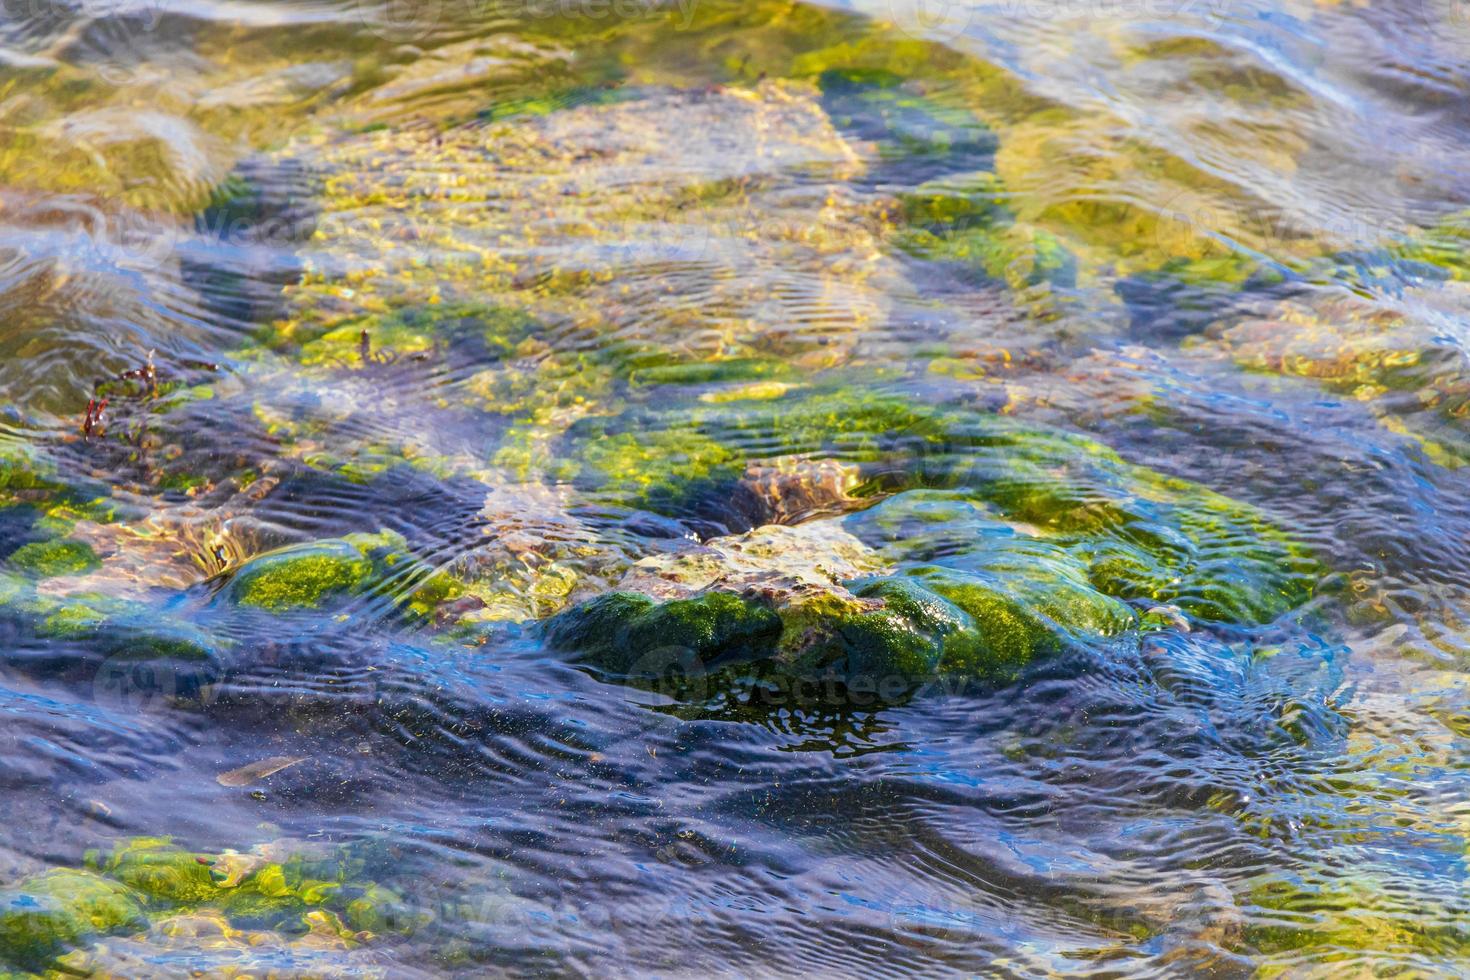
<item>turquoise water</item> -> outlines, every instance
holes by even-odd
[[[0,44],[0,976],[829,975],[833,974],[1459,976],[1470,957],[1466,467],[1467,9],[1458,3],[735,4],[731,3],[57,4],[7,3]]]

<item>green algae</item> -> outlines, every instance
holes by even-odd
[[[1018,292],[1042,285],[1070,288],[1076,285],[1077,265],[1075,257],[1055,235],[1047,231],[1013,223],[984,228],[938,233],[927,231],[910,232],[899,237],[899,246],[912,254],[931,261],[961,263],[982,271],[987,278],[1004,283]]]
[[[1429,896],[1410,904],[1406,897],[1385,886],[1383,870],[1370,866],[1326,876],[1310,872],[1306,875],[1274,874],[1253,880],[1246,894],[1247,923],[1245,942],[1262,956],[1261,977],[1292,976],[1309,964],[1321,971],[1350,970],[1368,954],[1400,960],[1405,964],[1425,963],[1430,957],[1439,962],[1463,962],[1470,954],[1470,939],[1463,926],[1468,910],[1462,896]]]
[[[1128,464],[1110,449],[1088,438],[868,392],[829,389],[796,392],[773,401],[704,407],[684,413],[676,429],[647,412],[572,427],[569,457],[582,460],[576,479],[589,490],[621,503],[676,514],[700,501],[726,495],[743,476],[754,444],[763,455],[828,455],[867,467],[878,477],[867,493],[941,487],[991,509],[996,517],[1028,524],[1084,562],[1081,580],[1118,598],[1176,605],[1199,620],[1248,624],[1268,621],[1306,602],[1322,572],[1309,555],[1256,509],[1199,486]]]
[[[826,676],[902,692],[944,676],[993,680],[1013,679],[1032,660],[1060,652],[1068,643],[1105,642],[1139,628],[1139,617],[1127,604],[1091,589],[1084,566],[1059,547],[1044,542],[1024,541],[966,558],[962,567],[912,566],[897,574],[845,581],[818,576],[801,581],[799,551],[786,558],[769,548],[750,551],[751,584],[735,592],[723,580],[739,576],[731,556],[715,560],[716,583],[686,598],[659,601],[638,592],[617,591],[568,610],[548,623],[547,640],[610,673],[633,677],[640,659],[671,648],[691,654],[703,668],[735,663],[768,662],[777,672],[796,677]],[[675,567],[656,570],[658,579],[677,580]],[[698,562],[687,570],[699,581]]]
[[[319,607],[327,597],[360,588],[371,576],[372,564],[359,549],[346,541],[336,540],[284,548],[253,559],[236,571],[229,584],[230,594],[239,605],[274,611]]]
[[[777,362],[748,358],[733,358],[677,363],[670,363],[635,368],[628,373],[628,382],[635,387],[654,385],[706,385],[711,383],[749,381],[789,377],[792,373],[790,367]]]
[[[1390,245],[1386,250],[1394,260],[1436,270],[1448,278],[1460,281],[1470,280],[1470,260],[1467,256],[1467,247],[1470,243],[1470,212],[1463,211],[1444,216],[1429,226]]]
[[[106,656],[125,662],[175,660],[205,662],[215,660],[223,644],[206,630],[182,618],[164,613],[145,602],[113,597],[97,592],[74,593],[62,598],[40,595],[32,591],[17,594],[10,610],[20,621],[27,622],[39,638],[82,641],[94,646]]]
[[[85,542],[70,540],[52,540],[27,544],[13,552],[8,560],[15,567],[41,577],[49,577],[80,574],[94,570],[100,566],[100,561],[94,550]]]
[[[54,638],[71,639],[95,636],[108,618],[108,612],[82,602],[73,602],[64,605],[47,614],[37,628],[38,635]]]
[[[1017,221],[1008,206],[1009,196],[995,173],[983,171],[949,176],[923,184],[899,197],[907,224],[895,232],[896,247],[926,260],[967,265],[1020,293],[1041,285],[1068,289],[1077,285],[1078,260],[1058,236],[1042,228]]]
[[[614,592],[599,597],[550,621],[546,632],[553,645],[578,650],[586,660],[604,671],[624,676],[637,676],[641,666],[663,666],[658,652],[668,650],[689,651],[704,665],[722,659],[755,659],[772,649],[781,633],[782,621],[773,611],[754,601],[725,592],[713,592],[660,604],[636,593]]]
[[[306,367],[327,366],[362,367],[425,353],[441,345],[473,345],[480,357],[511,356],[539,325],[535,319],[517,308],[466,302],[394,306],[384,312],[363,316],[350,316],[337,325],[291,321],[277,324],[272,346],[294,352],[297,362]]]
[[[905,79],[892,71],[872,68],[850,67],[825,69],[816,78],[823,95],[823,106],[839,129],[856,133],[862,138],[880,141],[883,153],[907,159],[925,157],[942,159],[950,169],[963,169],[967,162],[972,167],[990,161],[998,144],[995,135],[985,123],[960,103],[945,104],[904,85]]]
[[[57,485],[54,480],[54,468],[39,458],[34,449],[22,442],[9,437],[0,436],[0,493],[8,495],[18,491],[55,489]]]
[[[138,932],[185,915],[210,917],[225,931],[263,929],[298,935],[316,932],[328,924],[332,933],[359,939],[413,929],[419,922],[396,892],[364,877],[365,861],[344,849],[295,846],[285,842],[257,846],[248,852],[199,853],[179,848],[168,837],[120,840],[110,851],[88,851],[81,869],[54,869],[0,890],[0,962],[31,970],[45,970],[67,962],[68,950],[87,948],[100,937]]]
[[[126,885],[83,870],[56,869],[25,880],[0,891],[0,961],[8,960],[21,967],[38,967],[57,954],[92,937],[139,926],[143,920],[143,905]]]
[[[752,456],[744,444],[760,439],[764,457],[840,454],[844,459],[877,459],[890,433],[922,440],[934,429],[932,417],[905,400],[855,389],[828,390],[808,396],[723,404],[687,410],[684,424],[673,428],[665,418],[634,412],[624,418],[584,420],[569,429],[565,454],[579,484],[623,503],[665,511],[676,511],[684,502],[739,480]]]
[[[623,432],[591,437],[600,426],[593,424],[578,426],[578,436],[590,438],[578,472],[579,480],[611,491],[621,497],[633,499],[657,509],[677,506],[679,501],[735,479],[744,471],[744,461],[740,453],[722,442],[694,431],[671,430],[664,432],[638,433]]]
[[[181,905],[195,905],[214,899],[220,891],[207,862],[202,856],[173,847],[167,838],[137,838],[117,846],[111,854],[104,857],[98,854],[91,863],[96,870],[118,880],[142,896],[151,904],[172,906]]]

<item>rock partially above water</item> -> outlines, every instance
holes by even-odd
[[[371,563],[359,549],[345,541],[324,541],[282,549],[254,558],[235,573],[228,586],[229,594],[239,604],[275,611],[318,607],[328,595],[350,591],[364,584],[373,569]]]
[[[738,479],[734,468],[714,469],[675,447],[710,446],[734,459],[747,432],[801,453],[848,449],[870,500],[887,488],[895,494],[845,517],[823,517],[791,527],[770,526],[641,560],[612,593],[562,614],[547,627],[548,640],[611,674],[636,674],[669,647],[683,649],[706,668],[753,661],[788,674],[899,678],[909,687],[939,675],[1010,679],[1030,662],[1074,645],[1097,646],[1145,629],[1191,629],[1191,623],[1251,625],[1271,621],[1307,600],[1320,573],[1308,556],[1254,510],[1198,486],[1130,465],[1097,442],[982,415],[888,398],[843,405],[841,393],[812,393],[734,410],[710,410],[662,434],[656,417],[640,416],[637,429],[603,421],[598,433],[615,432],[628,446],[616,467],[595,447],[591,459],[619,490],[655,506],[671,498],[645,495],[650,487],[712,493]]]

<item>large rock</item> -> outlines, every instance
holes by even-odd
[[[1144,629],[1267,623],[1304,603],[1321,572],[1307,554],[1254,509],[1193,484],[1134,466],[1092,440],[967,411],[940,409],[896,398],[815,391],[736,410],[712,409],[663,432],[658,415],[639,414],[634,424],[602,419],[584,457],[588,491],[647,506],[687,508],[691,491],[716,500],[740,479],[737,465],[711,467],[687,451],[696,446],[721,447],[729,459],[740,460],[748,433],[759,433],[770,450],[839,454],[869,478],[861,484],[869,499],[890,490],[891,496],[845,517],[818,518],[792,527],[768,526],[640,561],[612,593],[563,613],[546,628],[549,642],[614,675],[634,675],[668,661],[660,650],[682,650],[705,668],[755,661],[785,673],[871,679],[896,678],[909,687],[941,674],[1004,680],[1036,660],[1078,644],[1095,647]],[[607,465],[609,439],[617,440],[623,463]]]

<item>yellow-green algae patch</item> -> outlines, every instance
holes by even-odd
[[[55,869],[0,890],[0,962],[8,961],[21,968],[41,967],[53,956],[91,937],[140,926],[143,921],[144,904],[140,897],[124,884],[84,870]]]
[[[24,545],[11,554],[8,560],[12,566],[41,577],[48,577],[79,574],[93,570],[100,566],[100,561],[90,545],[82,541],[55,539],[49,541],[35,542]]]
[[[202,853],[181,849],[168,838],[135,838],[119,842],[109,851],[89,851],[82,869],[61,868],[27,878],[0,890],[0,964],[26,970],[69,972],[67,967],[108,961],[104,936],[131,937],[140,944],[171,946],[177,955],[202,956],[209,951],[208,937],[254,934],[257,943],[271,946],[295,942],[290,937],[330,937],[353,946],[414,925],[398,894],[364,877],[365,862],[344,849],[291,841],[272,842],[241,852]],[[188,924],[190,916],[196,924],[211,924],[202,934]]]
[[[231,595],[240,605],[257,607],[273,611],[319,607],[325,598],[333,594],[351,591],[363,585],[371,575],[372,563],[359,549],[345,541],[335,540],[285,548],[254,558],[236,571],[229,585]]]
[[[1249,884],[1243,905],[1248,918],[1244,940],[1260,957],[1259,977],[1294,976],[1305,970],[1310,972],[1353,971],[1369,956],[1400,961],[1409,973],[1416,964],[1464,962],[1470,955],[1470,938],[1463,925],[1470,911],[1463,894],[1423,898],[1411,901],[1389,886],[1382,872],[1367,866],[1358,869],[1342,868],[1328,875],[1312,869],[1300,875],[1283,873],[1260,876]]]

